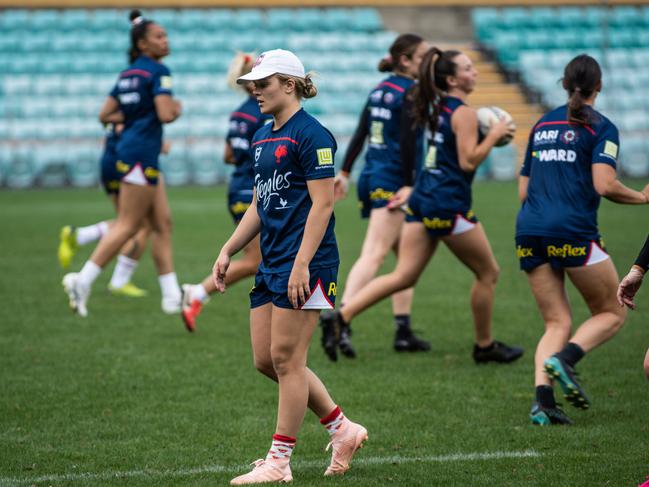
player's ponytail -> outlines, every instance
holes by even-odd
[[[402,34],[395,39],[389,50],[389,54],[382,58],[378,65],[378,70],[381,72],[391,72],[401,70],[401,57],[404,56],[411,58],[419,45],[423,42],[423,38],[415,34]]]
[[[238,78],[247,74],[251,71],[257,55],[253,53],[237,52],[237,53],[231,62],[228,69],[227,76],[228,85],[233,89],[237,90],[242,88],[247,89],[245,84],[243,85],[237,84],[237,80]]]
[[[441,99],[448,90],[447,77],[455,75],[456,71],[455,57],[461,54],[458,50],[451,50],[443,51],[436,47],[432,47],[425,54],[420,65],[419,82],[412,91],[413,101],[413,117],[417,125],[426,127],[434,134],[437,128],[441,107]]]
[[[304,78],[281,74],[276,75],[280,82],[284,84],[290,79],[294,81],[295,85],[295,93],[298,99],[307,99],[315,97],[317,95],[318,91],[312,79],[314,74],[313,72],[308,72]]]
[[[134,62],[141,54],[141,52],[138,46],[140,40],[145,37],[149,25],[154,21],[144,18],[139,9],[132,9],[129,15],[129,19],[132,27],[130,33],[131,45],[128,51],[129,64]]]
[[[572,123],[581,124],[586,124],[590,122],[589,118],[589,114],[585,109],[585,101],[591,98],[594,93],[600,91],[602,86],[602,74],[601,69],[597,61],[593,58],[585,54],[581,54],[570,61],[566,66],[564,70],[564,75],[562,79],[562,86],[568,93],[568,121]]]

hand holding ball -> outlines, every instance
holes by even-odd
[[[499,122],[504,122],[504,126],[495,129],[501,131],[502,135],[494,146],[501,147],[510,143],[515,133],[516,127],[510,114],[501,108],[494,106],[489,107],[483,107],[477,110],[477,114],[480,133],[485,137]]]

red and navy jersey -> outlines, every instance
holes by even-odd
[[[369,144],[366,154],[366,163],[363,170],[363,174],[380,174],[390,180],[404,184],[403,166],[401,156],[400,145],[402,117],[402,110],[406,93],[416,82],[412,79],[397,75],[391,75],[383,81],[371,92],[365,107],[365,117]],[[416,146],[418,156],[422,153],[423,141],[423,130],[417,129]],[[419,156],[414,166],[418,168],[420,161]]]
[[[131,160],[140,160],[152,163],[157,163],[162,143],[162,124],[157,116],[154,102],[154,98],[159,95],[172,95],[172,81],[169,69],[164,65],[142,54],[127,69],[121,72],[116,84],[109,95],[116,99],[124,116],[124,129],[121,135],[117,148],[120,159]]]
[[[302,240],[308,214],[312,206],[306,181],[334,177],[334,157],[337,147],[334,136],[313,117],[302,109],[295,114],[279,130],[273,130],[273,123],[262,126],[253,137],[251,151],[254,160],[255,182],[257,209],[261,222],[261,245],[262,261],[259,271],[270,273],[291,271]],[[339,261],[338,251],[334,231],[335,219],[332,215],[320,245],[310,264],[310,269],[338,266]]]
[[[619,146],[619,134],[614,124],[604,116],[590,107],[585,107],[589,124],[573,124],[568,122],[567,109],[564,105],[544,115],[531,130],[521,175],[529,177],[527,196],[518,214],[516,235],[560,237],[598,238],[597,213],[601,199],[594,187],[592,173],[592,164],[606,164],[616,168]]]
[[[475,171],[467,172],[461,168],[459,162],[456,136],[452,128],[451,121],[454,112],[465,103],[457,97],[446,96],[441,101],[441,108],[436,133],[429,139],[428,150],[422,169],[419,174],[415,185],[414,192],[423,197],[429,207],[447,212],[460,213],[465,213],[472,209],[472,187]]]
[[[232,175],[230,183],[230,191],[248,190],[252,190],[254,183],[254,172],[250,148],[250,144],[253,137],[256,132],[264,123],[273,118],[262,114],[255,98],[251,96],[235,111],[231,113],[229,121],[229,129],[226,139],[232,148],[236,162],[236,167]]]

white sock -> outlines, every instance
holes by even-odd
[[[134,272],[138,264],[138,261],[123,255],[119,255],[110,282],[110,286],[116,289],[118,289],[129,283]]]
[[[346,420],[345,416],[339,406],[335,406],[337,407],[326,417],[320,420],[320,423],[324,425],[326,429],[330,436],[332,436],[339,430],[341,426]]]
[[[205,288],[202,284],[203,283],[192,286],[191,295],[192,300],[198,300],[202,303],[205,303],[209,298],[209,297]]]
[[[90,288],[103,269],[89,259],[78,274],[78,281],[81,285],[85,287]]]
[[[267,454],[266,460],[290,460],[292,452],[296,443],[296,438],[274,434],[272,444]]]
[[[180,299],[181,291],[177,278],[175,271],[167,274],[159,276],[159,282],[163,298],[164,297],[169,297],[175,299]]]
[[[108,222],[102,220],[102,222],[84,227],[80,227],[76,229],[76,239],[78,245],[84,245],[98,240],[108,233],[109,227]]]

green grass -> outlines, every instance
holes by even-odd
[[[88,320],[71,315],[59,283],[62,275],[55,258],[58,230],[65,223],[86,224],[111,216],[111,206],[98,190],[0,192],[0,301],[0,485],[223,485],[247,463],[265,454],[275,424],[276,386],[253,370],[247,322],[250,281],[233,287],[206,306],[195,335],[186,333],[179,319],[160,312],[157,278],[147,253],[134,281],[152,292],[141,301],[113,297],[105,291],[110,272],[105,272],[94,287]],[[308,414],[299,438],[293,470],[298,485],[533,485],[637,485],[649,472],[648,384],[642,373],[642,361],[648,342],[649,295],[644,288],[639,295],[640,310],[631,314],[621,334],[580,363],[583,383],[593,403],[587,413],[565,406],[576,426],[543,428],[530,426],[527,415],[533,396],[532,355],[543,328],[524,276],[518,271],[512,239],[517,202],[514,183],[476,183],[475,208],[486,229],[502,270],[495,308],[494,327],[496,338],[526,347],[526,356],[516,364],[477,366],[471,361],[472,331],[468,297],[472,276],[444,247],[439,249],[417,287],[413,315],[414,327],[434,343],[431,354],[398,355],[391,350],[393,331],[388,300],[356,319],[354,340],[360,358],[329,363],[315,338],[309,362],[350,417],[368,426],[370,440],[357,459],[400,458],[388,463],[358,462],[343,479],[323,479],[327,438],[314,416]],[[225,209],[224,188],[188,188],[169,191],[174,220],[175,263],[181,282],[197,281],[206,275],[232,226]],[[602,233],[621,273],[631,264],[646,235],[647,208],[616,206],[605,201],[599,214]],[[337,230],[342,260],[340,276],[344,278],[359,251],[365,227],[359,221],[353,197],[337,208]],[[523,458],[442,460],[444,455],[522,451],[533,450],[538,456]],[[576,323],[588,316],[586,308],[570,289]],[[92,249],[83,248],[72,266],[78,270]],[[122,478],[116,472],[132,472]]]

